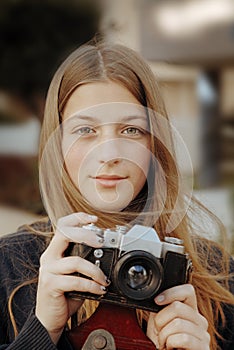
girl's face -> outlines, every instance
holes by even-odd
[[[82,195],[94,208],[104,211],[119,211],[126,207],[140,192],[145,183],[150,163],[150,135],[148,131],[148,123],[145,109],[131,93],[128,89],[117,83],[109,81],[83,84],[76,89],[69,98],[63,113],[62,140],[62,147],[66,168],[73,182],[77,187]]]

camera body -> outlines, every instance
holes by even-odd
[[[84,298],[108,302],[151,311],[158,311],[160,307],[154,303],[154,297],[164,290],[174,286],[183,284],[187,282],[190,269],[191,269],[191,261],[188,256],[184,251],[183,243],[180,239],[173,237],[166,237],[164,242],[161,242],[156,232],[153,228],[140,225],[135,225],[129,230],[124,226],[116,226],[115,230],[107,229],[103,230],[92,224],[90,224],[82,227],[86,229],[94,231],[103,239],[103,248],[93,248],[85,246],[86,253],[84,258],[100,267],[104,273],[111,281],[108,291],[104,296],[81,292],[70,292],[69,296],[76,299]]]

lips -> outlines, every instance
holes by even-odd
[[[114,175],[110,175],[102,174],[104,175],[99,175],[92,178],[95,180],[97,184],[107,188],[111,188],[116,186],[118,184],[127,179],[127,177],[125,176]]]

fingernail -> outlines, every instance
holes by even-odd
[[[99,287],[101,288],[101,290],[106,292],[107,290],[108,289],[104,286]]]
[[[88,215],[90,219],[94,220],[97,219],[97,216],[93,215]]]
[[[109,286],[111,283],[110,278],[109,280],[106,276],[106,282]]]
[[[158,304],[159,303],[163,302],[165,300],[165,296],[162,294],[161,294],[159,295],[155,298],[155,300]]]

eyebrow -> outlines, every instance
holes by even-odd
[[[74,114],[76,115],[73,115],[66,120],[65,121],[67,122],[72,121],[77,119],[92,122],[96,122],[100,123],[103,121],[100,119],[97,118],[99,117],[94,117],[86,115]],[[118,123],[125,122],[129,122],[133,120],[142,120],[147,121],[147,116],[142,114],[134,114],[132,115],[122,116],[118,122]]]

